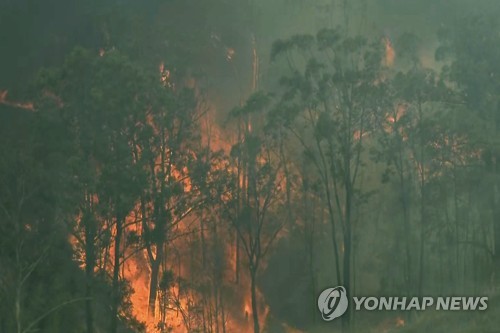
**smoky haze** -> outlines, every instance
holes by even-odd
[[[0,333],[57,332],[292,333],[355,332],[497,332],[500,324],[500,151],[500,2],[493,0],[148,0],[62,1],[0,0],[0,273]],[[478,300],[481,310],[439,312],[435,307],[371,309],[361,306],[362,300],[403,299],[411,300]]]

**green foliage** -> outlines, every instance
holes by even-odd
[[[4,139],[0,145],[1,156],[0,161],[0,220],[0,267],[0,298],[3,302],[0,306],[0,331],[15,332],[17,322],[24,331],[30,327],[45,332],[61,331],[78,332],[83,328],[78,321],[79,311],[83,302],[82,282],[83,274],[72,259],[73,253],[67,241],[67,230],[64,222],[74,214],[77,196],[72,185],[72,177],[65,157],[71,152],[71,147],[66,140],[68,132],[60,120],[52,114],[21,112],[17,110],[0,109],[0,117],[10,120],[1,122]],[[16,302],[19,302],[19,320],[15,315]],[[27,129],[22,135],[18,132],[19,128]]]
[[[159,270],[158,292],[162,309],[161,330],[173,330],[164,314],[171,306],[182,316],[187,330],[201,328],[200,318],[220,324],[238,317],[239,291],[227,282],[231,264],[227,259],[235,237],[245,258],[238,263],[255,278],[271,309],[271,316],[309,331],[315,315],[303,312],[304,304],[313,303],[319,287],[334,280],[354,281],[354,290],[390,293],[455,293],[462,290],[478,292],[489,286],[498,264],[499,223],[500,89],[500,55],[499,18],[492,13],[472,14],[450,26],[450,12],[438,19],[443,25],[436,57],[445,64],[442,72],[424,67],[420,55],[429,48],[423,27],[413,29],[421,34],[402,33],[394,42],[396,61],[393,68],[384,66],[385,44],[374,30],[357,37],[347,33],[360,21],[372,30],[371,19],[358,17],[350,27],[320,29],[314,36],[300,15],[301,33],[275,41],[269,55],[277,71],[261,77],[279,78],[279,88],[256,92],[228,115],[239,137],[229,153],[211,151],[201,140],[202,95],[207,91],[227,107],[234,99],[233,75],[243,88],[248,78],[252,53],[266,54],[266,41],[282,31],[257,24],[272,15],[272,28],[292,12],[281,3],[233,1],[113,1],[76,3],[53,0],[43,3],[9,1],[0,12],[0,38],[3,42],[0,89],[16,89],[8,95],[35,101],[35,113],[0,104],[0,279],[0,332],[15,332],[16,324],[42,332],[83,332],[87,297],[92,296],[95,331],[108,330],[110,308],[119,302],[120,329],[141,332],[145,326],[133,317],[131,284],[121,277],[119,269],[131,251],[141,251]],[[178,276],[165,266],[167,254],[181,246],[188,250],[190,278]],[[412,4],[391,2],[380,21],[413,19],[398,14],[428,7],[429,0]],[[449,319],[431,317],[422,317],[404,331],[450,330]],[[484,322],[468,316],[457,331],[495,330],[495,318],[486,315]],[[343,16],[349,22],[348,6],[360,11],[379,7],[367,3],[360,7],[346,3]],[[121,244],[114,229],[127,223],[142,230],[124,230]],[[40,71],[33,87],[25,83],[40,65],[55,65]],[[337,20],[331,3],[318,8],[332,21]],[[121,259],[111,267],[109,253],[114,247]],[[434,10],[450,9],[449,4],[433,2]],[[190,219],[188,230],[177,228],[180,222]],[[113,268],[119,278],[112,280],[109,273]],[[16,300],[22,313],[16,319]],[[277,238],[275,251],[267,252]],[[54,20],[53,7],[61,14]],[[180,293],[171,292],[176,282]],[[388,43],[390,31],[383,32]]]

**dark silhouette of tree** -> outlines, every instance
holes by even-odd
[[[353,206],[360,203],[359,189],[356,187],[359,174],[363,169],[362,153],[364,149],[365,136],[369,135],[374,125],[377,113],[384,104],[383,92],[385,85],[382,69],[382,54],[381,45],[375,42],[371,45],[362,37],[343,37],[341,31],[326,29],[318,32],[317,36],[303,35],[296,35],[287,40],[280,40],[274,43],[271,55],[272,59],[282,56],[287,62],[292,74],[280,79],[284,89],[281,107],[276,111],[275,120],[291,132],[299,144],[303,146],[304,152],[312,162],[321,180],[330,219],[334,263],[338,283],[345,286],[348,294],[351,292],[352,278],[352,268],[353,210]],[[344,328],[349,331],[350,313],[344,316]],[[337,232],[340,225],[341,233]]]

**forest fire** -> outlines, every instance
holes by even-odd
[[[152,268],[148,256],[158,256],[159,250],[156,246],[152,246],[150,251],[135,243],[134,239],[144,237],[148,229],[144,226],[141,204],[139,202],[126,218],[124,235],[132,241],[122,245],[123,257],[122,261],[121,278],[129,283],[132,289],[130,296],[132,314],[140,321],[145,323],[147,333],[167,331],[178,333],[190,332],[193,325],[218,325],[224,332],[253,332],[251,296],[247,271],[238,267],[243,259],[235,249],[234,242],[223,245],[227,269],[223,272],[224,279],[233,280],[235,269],[240,271],[238,285],[229,288],[235,293],[231,298],[216,300],[213,304],[210,296],[205,295],[203,291],[191,289],[190,282],[194,280],[200,265],[205,265],[199,261],[205,254],[197,258],[192,257],[192,247],[200,240],[195,236],[201,233],[202,241],[207,244],[214,241],[203,222],[208,216],[194,216],[180,219],[170,231],[183,237],[173,236],[172,240],[163,245],[160,275],[161,279],[171,272],[172,276],[165,286],[159,283],[158,296],[155,301],[155,312],[150,312]],[[214,125],[209,116],[200,118],[200,123],[203,133],[210,134],[203,137],[203,142],[214,152],[221,149],[227,152],[230,148],[229,143],[221,138],[223,136],[219,127]],[[171,175],[182,184],[182,193],[195,193],[187,166],[180,170],[172,166]],[[101,268],[112,274],[115,249],[112,244],[106,252],[98,256],[107,258]],[[264,297],[258,291],[260,327],[264,327],[269,309],[264,303]],[[159,156],[155,158],[155,172],[162,172],[162,162]],[[116,228],[113,224],[110,229],[112,238],[116,238]],[[228,166],[222,165],[214,165],[215,170],[224,170]],[[84,253],[80,252],[79,262],[85,263]],[[218,307],[222,314],[212,314]],[[145,205],[149,210],[153,208],[152,203]],[[73,238],[71,241],[76,249],[76,242]],[[240,184],[248,187],[248,183]],[[153,224],[148,228],[154,228]],[[154,120],[149,118],[150,123]]]
[[[160,297],[157,301],[157,307],[158,311],[154,315],[148,313],[150,269],[146,263],[146,259],[139,253],[127,261],[124,267],[123,278],[129,281],[134,292],[131,296],[131,301],[133,305],[133,313],[137,319],[146,324],[146,332],[157,332],[160,327],[166,322],[171,329],[171,332],[178,333],[182,333],[189,332],[188,326],[194,324],[198,319],[188,312],[197,307],[202,307],[206,300],[196,293],[180,293],[178,284],[172,285],[168,291],[172,302],[162,310],[162,301]],[[241,302],[243,305],[239,307],[229,303],[224,318],[225,324],[220,323],[225,327],[225,332],[235,332],[248,333],[253,332],[252,323],[252,313],[251,298],[248,293],[240,293],[242,298],[238,300],[239,297],[236,293],[236,298],[230,297],[237,303]],[[260,306],[261,311],[259,314],[261,327],[264,327],[269,309],[267,306]],[[179,280],[188,280],[191,278],[182,272],[175,272],[179,274]],[[245,285],[247,283],[242,281],[239,288],[248,289]],[[259,300],[263,301],[263,297],[259,296]],[[181,267],[185,265],[180,261]],[[174,263],[172,267],[176,267]]]
[[[149,284],[150,270],[149,266],[145,264],[146,260],[141,254],[137,254],[127,261],[124,268],[124,278],[130,281],[131,286],[133,289],[133,293],[131,296],[131,301],[133,305],[133,312],[139,321],[146,323],[147,331],[153,331],[155,324],[154,317],[148,316],[149,292]]]
[[[498,2],[436,1],[318,1],[102,1],[92,2],[53,0],[48,7],[36,1],[17,0],[1,6],[0,125],[0,333],[286,333],[492,332],[498,332],[500,310],[495,308],[500,282],[500,125],[499,111],[500,7]],[[398,300],[465,294],[484,295],[492,300],[488,311],[474,308],[466,313],[420,308],[355,309],[357,295],[389,296]],[[336,287],[348,294],[348,305],[332,291],[324,303],[322,291]]]

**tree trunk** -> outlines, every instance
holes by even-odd
[[[425,207],[425,194],[426,196],[425,186],[424,165],[422,161],[421,168],[421,189],[420,218],[421,218],[420,225],[420,253],[419,270],[418,293],[419,297],[423,297],[424,272],[425,264],[424,265],[425,259],[425,229],[426,223],[425,218],[426,220]]]
[[[454,217],[455,227],[455,254],[456,270],[457,268],[456,275],[457,282],[456,285],[456,291],[461,290],[460,281],[460,241],[461,243],[460,236],[460,226],[459,215],[460,217],[459,210],[458,200],[457,183],[457,177],[455,167],[453,169],[453,188],[454,194],[453,199],[455,218]]]
[[[418,292],[419,297],[423,297],[423,291],[425,260],[425,242],[426,210],[425,206],[426,192],[425,161],[425,143],[423,131],[423,112],[422,103],[419,95],[418,100],[418,120],[419,125],[420,162],[420,191],[421,195],[420,208],[420,254],[419,269]]]
[[[22,321],[21,314],[21,284],[22,279],[19,271],[18,282],[16,288],[15,312],[16,330],[17,333],[22,333],[22,324],[21,319]],[[19,254],[16,250],[16,255],[17,259],[19,258]],[[19,266],[20,265],[18,262],[18,268]],[[20,272],[20,267],[19,269]]]
[[[223,297],[222,293],[219,293],[220,301],[221,312],[222,320],[222,333],[226,333],[226,323],[225,306],[223,301]]]
[[[111,320],[110,329],[110,333],[116,333],[118,326],[118,310],[120,302],[120,293],[119,278],[120,262],[120,258],[121,252],[120,252],[122,232],[124,219],[120,218],[116,218],[116,232],[114,248],[114,265],[113,269],[112,292]]]
[[[283,163],[283,170],[285,178],[286,200],[288,224],[291,228],[293,224],[293,217],[291,199],[291,181],[290,174],[288,169],[286,157],[284,149],[284,144],[282,136],[280,139],[280,157]]]
[[[157,252],[156,257],[151,263],[151,273],[148,304],[149,305],[148,310],[148,316],[151,318],[155,318],[156,302],[158,288],[159,280],[159,275],[160,267],[163,256],[163,244],[157,244]]]
[[[401,202],[403,213],[404,237],[405,241],[405,275],[404,275],[406,291],[407,296],[411,296],[412,290],[412,276],[411,272],[412,268],[411,261],[412,263],[411,252],[411,227],[410,223],[409,200],[409,188],[407,188],[406,183],[404,172],[404,167],[403,154],[400,148],[398,152],[398,169],[400,184],[400,194]]]
[[[351,259],[352,237],[351,215],[352,201],[352,185],[350,179],[350,174],[348,171],[347,176],[348,178],[345,183],[346,198],[345,209],[345,222],[344,245],[343,268],[343,285],[345,289],[348,296],[351,295]],[[346,313],[342,316],[342,328],[344,333],[350,332],[351,316],[351,312],[348,306]]]
[[[200,219],[200,240],[201,246],[200,246],[202,261],[202,266],[205,270],[206,266],[206,249],[205,230],[204,232],[205,225],[203,216],[201,216]]]
[[[342,283],[341,277],[340,264],[340,259],[338,246],[337,241],[337,233],[335,223],[334,210],[332,200],[333,200],[330,189],[329,171],[327,171],[333,167],[333,163],[329,168],[326,162],[325,155],[322,148],[319,139],[316,139],[315,141],[321,160],[323,170],[319,170],[320,172],[324,187],[326,198],[329,216],[329,220],[331,225],[331,235],[334,251],[334,256],[337,280],[337,284]],[[332,179],[334,180],[335,175],[332,172]]]
[[[95,261],[95,255],[94,242],[96,230],[93,218],[88,216],[89,212],[86,212],[87,215],[84,221],[85,235],[85,269],[86,281],[85,298],[86,296],[85,305],[85,318],[87,333],[94,333],[93,320],[93,294],[92,290],[93,284]]]
[[[86,283],[85,296],[86,298],[85,303],[85,307],[86,325],[87,333],[94,333],[93,324],[93,302],[92,298],[93,294],[92,289],[93,284],[94,264],[94,254],[93,243],[94,237],[90,238],[88,232],[86,237],[85,252],[85,257],[86,261],[85,265]]]
[[[308,185],[306,181],[304,182],[303,191],[304,215],[302,218],[306,224],[305,226],[306,230],[305,235],[306,251],[308,259],[308,266],[310,278],[310,291],[312,299],[311,298],[312,303],[310,304],[315,304],[317,296],[316,293],[315,270],[314,267],[314,249],[316,215],[315,214],[316,208],[314,204],[314,199],[311,200],[311,204],[308,198]],[[313,306],[311,309],[312,322],[316,324],[316,315],[317,311]],[[310,219],[310,223],[307,223],[307,219]]]
[[[239,237],[236,230],[235,231],[235,257],[236,255],[235,262],[235,281],[237,285],[239,282],[240,262],[240,242]]]
[[[251,292],[252,312],[254,332],[255,333],[260,333],[260,327],[258,313],[257,295],[256,286],[256,269],[251,268],[250,270],[251,278]]]

